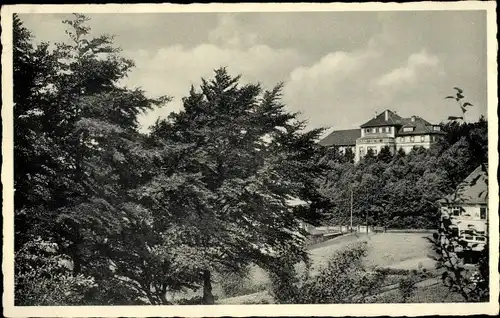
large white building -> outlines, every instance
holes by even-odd
[[[354,152],[356,162],[360,160],[371,149],[376,156],[382,148],[388,147],[392,153],[402,148],[407,154],[415,147],[420,147],[429,148],[437,139],[436,137],[443,134],[440,125],[432,124],[420,117],[416,116],[412,116],[408,118],[404,118],[390,110],[386,110],[364,124],[358,129],[344,130],[334,131],[322,140],[319,143],[325,146],[333,146],[337,147],[342,151],[350,149]]]

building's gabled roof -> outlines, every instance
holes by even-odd
[[[411,118],[402,118],[401,122],[402,126],[397,133],[398,136],[405,135],[411,135],[432,134],[443,134],[443,132],[434,130],[433,127],[439,125],[433,125],[424,119],[417,116],[413,116],[413,122]],[[414,127],[413,131],[405,131],[405,128],[409,127]]]
[[[390,110],[386,110],[369,121],[364,124],[360,126],[361,128],[374,127],[385,126],[389,126],[400,125],[403,118],[398,115],[394,112]],[[387,120],[386,117],[386,111],[387,113]]]
[[[319,144],[325,146],[355,146],[356,142],[356,139],[361,137],[361,129],[351,129],[349,130],[342,130],[334,131],[320,141],[319,140]]]
[[[447,196],[438,202],[444,204],[488,204],[488,164],[482,164],[475,169],[457,188],[456,192]]]

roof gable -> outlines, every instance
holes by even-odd
[[[403,118],[398,115],[394,112],[390,110],[385,110],[385,111],[378,115],[374,118],[362,125],[361,124],[361,128],[373,127],[384,126],[388,126],[399,125],[401,121]],[[386,120],[386,116],[387,114],[387,118]]]
[[[396,135],[406,135],[427,134],[441,134],[441,131],[435,131],[432,124],[422,118],[417,116],[413,116],[412,118],[402,118],[401,123],[402,125],[398,131]],[[405,128],[410,128],[411,127],[414,129],[410,131],[405,131]]]
[[[361,137],[361,129],[351,129],[349,130],[340,130],[334,131],[320,141],[319,140],[319,144],[325,146],[354,146],[356,143],[356,139]]]
[[[475,169],[463,182],[458,185],[456,193],[451,194],[445,197],[441,202],[451,204],[455,203],[476,204],[488,204],[488,164],[482,164]]]

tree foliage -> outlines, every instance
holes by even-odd
[[[214,80],[204,80],[198,92],[192,88],[189,96],[183,99],[184,110],[156,123],[150,137],[159,153],[158,172],[141,191],[144,200],[148,200],[154,214],[162,215],[166,229],[181,235],[179,248],[192,250],[194,254],[184,260],[206,275],[219,268],[239,270],[252,262],[262,266],[274,260],[276,255],[289,254],[304,259],[304,242],[298,220],[308,218],[299,207],[291,207],[288,202],[291,198],[314,201],[314,195],[308,187],[322,171],[311,158],[317,157],[318,147],[315,142],[321,130],[302,132],[305,124],[296,119],[296,114],[288,114],[280,100],[281,84],[270,91],[262,92],[259,85],[248,84],[239,86],[239,77],[232,77],[222,68],[215,71]],[[206,280],[203,288],[208,287]],[[166,219],[176,221],[168,223]]]
[[[70,259],[72,275],[77,276],[92,277],[99,285],[93,292],[99,291],[99,297],[93,297],[98,301],[107,302],[108,289],[115,289],[120,282],[117,273],[121,265],[130,268],[119,254],[132,249],[131,242],[120,239],[126,232],[132,232],[146,220],[145,209],[141,209],[129,192],[136,187],[136,173],[142,172],[128,168],[139,164],[136,160],[136,154],[141,153],[141,137],[138,132],[137,115],[164,102],[166,98],[148,99],[141,90],[132,90],[118,84],[119,80],[124,78],[134,63],[119,56],[119,50],[112,45],[112,38],[105,36],[90,38],[85,16],[76,14],[74,20],[64,21],[69,27],[67,33],[71,40],[70,44],[56,44],[55,49],[49,50],[49,45],[45,43],[35,48],[31,43],[30,32],[23,27],[18,17],[14,17],[14,80],[15,124],[14,147],[15,163],[15,208],[16,250],[21,251],[25,245],[39,238],[47,244],[56,244],[58,253]],[[28,277],[18,281],[17,289],[25,290],[29,281]],[[25,304],[28,293],[20,292],[17,301]],[[17,266],[17,275],[21,277],[26,274],[21,266]],[[121,259],[123,264],[112,263],[115,257]]]
[[[91,37],[85,15],[75,14],[74,19],[63,22],[67,25],[68,43],[33,45],[30,33],[16,16],[14,26],[15,178],[16,274],[16,303],[21,304],[52,303],[93,304],[169,304],[173,292],[204,287],[203,303],[213,303],[212,278],[214,271],[242,271],[251,263],[269,267],[285,254],[298,259],[305,259],[304,236],[298,220],[313,220],[323,213],[322,197],[313,185],[323,172],[323,166],[316,163],[322,154],[316,140],[322,130],[304,131],[305,123],[297,119],[298,114],[288,113],[281,101],[281,84],[268,92],[254,84],[240,84],[240,77],[233,77],[223,68],[216,70],[213,79],[204,79],[199,90],[192,89],[183,101],[184,109],[155,124],[148,135],[139,132],[138,115],[168,101],[168,97],[148,98],[143,90],[126,88],[122,83],[134,63],[122,57],[110,36]],[[82,289],[62,291],[68,297],[62,297],[53,286],[82,280]],[[302,200],[307,206],[292,206],[289,200]],[[36,289],[32,281],[35,274],[43,280]],[[60,259],[66,264],[63,271],[59,265]],[[54,247],[48,252],[43,249],[46,245]]]

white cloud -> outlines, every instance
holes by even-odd
[[[424,50],[410,55],[405,66],[397,68],[381,76],[375,80],[375,83],[380,86],[390,86],[398,84],[408,85],[406,84],[410,83],[414,83],[417,79],[419,71],[424,68],[429,67],[436,67],[439,63],[439,59],[435,56],[429,54]]]
[[[258,34],[254,32],[247,30],[243,30],[236,19],[234,14],[220,14],[217,27],[209,32],[209,41],[220,46],[227,47],[239,48],[244,47],[250,47],[256,45],[258,41]]]
[[[136,68],[125,81],[126,85],[133,87],[140,86],[147,90],[148,94],[155,96],[166,95],[173,96],[174,100],[163,109],[157,109],[142,116],[141,123],[143,127],[149,127],[159,117],[165,117],[169,112],[181,110],[182,105],[181,98],[187,95],[191,85],[198,87],[201,83],[201,78],[212,78],[214,70],[222,66],[227,66],[232,76],[242,74],[242,81],[255,83],[261,82],[265,88],[271,88],[284,78],[295,66],[301,63],[301,56],[294,50],[289,49],[279,50],[273,49],[265,45],[257,45],[247,48],[225,48],[210,44],[201,44],[193,48],[188,48],[178,45],[162,48],[152,54],[142,50],[123,52],[127,55],[134,57]]]
[[[370,49],[351,52],[335,52],[327,54],[311,66],[300,66],[292,71],[284,88],[284,101],[292,111],[300,111],[305,119],[310,120],[311,126],[332,126],[336,129],[343,128],[352,128],[354,122],[364,120],[373,105],[365,103],[362,97],[370,95],[366,82],[373,72],[372,66],[381,56],[379,52]],[[350,115],[345,116],[346,109]],[[336,114],[345,114],[340,116]]]
[[[262,82],[266,88],[285,80],[284,101],[291,111],[301,111],[312,127],[331,126],[336,129],[356,127],[377,111],[388,108],[396,110],[403,115],[419,114],[431,121],[438,121],[461,109],[443,97],[449,95],[453,85],[464,88],[467,99],[476,106],[467,113],[475,116],[486,112],[486,39],[485,32],[486,16],[484,12],[428,11],[402,12],[364,12],[264,13],[134,14],[94,14],[90,23],[95,35],[103,33],[117,34],[116,43],[124,48],[126,56],[136,61],[137,67],[125,82],[130,86],[142,86],[148,95],[171,95],[176,99],[163,110],[156,110],[142,117],[141,122],[147,127],[158,117],[181,108],[181,98],[188,93],[191,84],[198,86],[200,77],[212,77],[214,69],[224,65],[235,75],[241,72],[243,81]],[[25,14],[23,18],[38,40],[57,41],[67,39],[61,20],[72,16],[53,14]]]

